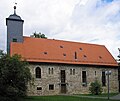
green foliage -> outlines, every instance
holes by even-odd
[[[96,79],[94,83],[93,81],[90,85],[89,89],[92,94],[97,95],[101,94],[102,92],[102,87],[100,83],[99,83]]]
[[[31,34],[30,37],[39,38],[43,38],[47,39],[47,37],[45,36],[46,35],[39,32],[39,33],[34,32],[32,36]]]
[[[21,57],[19,55],[15,55],[11,57],[9,55],[5,54],[3,54],[0,59],[0,101],[17,101],[17,98],[25,96],[26,94],[28,81],[32,78],[31,77],[30,71],[27,66],[28,65],[27,62],[21,61]]]
[[[4,55],[3,50],[0,50],[0,58]]]

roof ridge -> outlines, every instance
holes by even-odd
[[[36,38],[25,36],[23,37],[26,38],[37,39],[44,40],[48,40],[57,41],[70,43],[81,44],[92,45],[96,46],[100,46],[105,47],[105,45],[95,44],[91,43],[87,43],[76,41],[65,40],[53,39],[48,39],[40,38]]]

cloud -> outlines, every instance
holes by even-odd
[[[55,37],[63,39],[63,38],[66,39],[83,42],[88,42],[98,44],[102,44],[106,46],[114,56],[115,57],[118,55],[117,48],[120,47],[118,44],[119,42],[120,44],[120,37],[117,36],[120,36],[120,1],[114,1],[110,3],[106,4],[103,4],[102,1],[100,2],[97,0],[88,0],[86,4],[82,5],[78,4],[75,5],[74,9],[68,24],[67,25],[64,29],[64,31],[60,32],[61,33],[55,35]]]
[[[55,34],[54,33],[63,29],[66,24],[67,21],[68,23],[68,18],[71,14],[72,12],[72,8],[73,10],[74,6],[78,0],[51,0],[53,1],[45,0],[37,0],[34,2],[31,0],[28,4],[27,2],[29,1],[24,1],[23,9],[24,13],[24,19],[33,19],[28,21],[26,20],[28,22],[25,22],[25,33],[28,28],[30,29],[34,29],[35,32],[35,30],[39,31],[43,30],[43,32],[45,32],[49,34],[51,33]],[[27,8],[25,7],[29,5],[32,5],[32,7],[29,7]]]
[[[10,5],[8,4],[10,4],[10,0],[9,1],[7,0],[1,0],[0,3],[1,1],[0,6],[0,14],[1,12],[0,19],[0,49],[5,50],[6,48],[6,36],[7,38],[6,33],[6,29],[5,31],[6,27],[6,21],[5,20],[8,15],[7,16],[7,12],[9,15],[10,11],[10,8],[9,10]],[[5,11],[6,9],[7,11],[8,12]],[[11,0],[11,1],[12,1],[13,0]]]

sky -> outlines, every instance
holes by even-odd
[[[106,47],[114,57],[116,60],[119,53],[118,48],[120,48],[120,0],[0,0],[0,49],[5,51],[6,53],[6,40],[7,35],[6,24],[6,18],[10,16],[9,15],[13,14],[13,7],[16,1],[17,3],[17,7],[16,11],[17,15],[21,16],[21,17],[24,21],[24,30],[23,35],[25,36],[29,36],[35,32],[35,30],[38,34],[40,32],[44,34],[49,38],[47,39],[54,39],[72,41],[86,43],[96,44],[105,45]]]

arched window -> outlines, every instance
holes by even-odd
[[[73,69],[73,75],[75,75],[75,69]]]
[[[48,70],[50,75],[50,68]]]
[[[35,70],[36,74],[36,78],[41,78],[41,70],[38,66]]]
[[[53,67],[51,73],[52,75],[53,73]]]
[[[72,75],[72,69],[70,69],[70,75]]]
[[[53,74],[53,68],[48,68],[48,72],[49,74]]]

